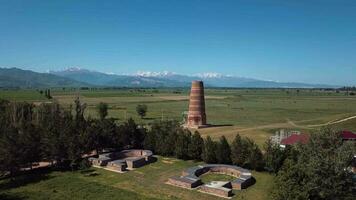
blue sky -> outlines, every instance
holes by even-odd
[[[193,74],[211,72],[270,80],[351,85],[356,85],[356,1],[352,0],[240,0],[218,0],[214,1],[180,0],[130,0],[96,1],[88,0],[78,1],[64,0],[58,1],[0,0],[0,67],[18,67],[43,72],[49,70],[57,70],[75,66],[105,72],[111,72],[121,74],[134,73],[138,71],[169,71],[184,74]]]

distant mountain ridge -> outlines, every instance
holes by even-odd
[[[328,88],[330,87],[335,88],[339,86],[335,86],[320,84],[314,84],[287,82],[281,82],[261,80],[250,78],[239,77],[214,73],[206,73],[195,75],[183,75],[165,71],[163,72],[144,72],[140,71],[136,74],[132,75],[118,75],[86,70],[87,69],[70,68],[65,70],[53,72],[49,72],[56,75],[61,76],[75,80],[101,86],[135,87],[189,87],[192,80],[200,80],[204,81],[205,85],[209,87],[214,87],[259,88]]]
[[[34,87],[81,87],[85,86],[102,87],[189,87],[192,80],[202,80],[207,87],[256,88],[336,88],[337,86],[319,84],[293,83],[270,81],[262,80],[218,74],[219,73],[209,73],[194,75],[185,75],[168,72],[139,72],[133,75],[123,75],[111,74],[77,68],[69,68],[65,70],[57,71],[50,71],[47,73],[41,73],[15,68],[0,68],[0,87]]]
[[[34,72],[30,70],[24,70],[17,68],[0,68],[0,87],[9,88],[30,88],[53,87],[74,87],[89,86],[90,84],[77,81],[63,77],[47,73],[42,73]]]
[[[185,87],[189,86],[189,82],[184,82],[177,80],[168,80],[164,78],[160,77],[153,77],[130,75],[122,75],[110,74],[94,71],[90,71],[86,69],[70,68],[65,70],[59,71],[50,71],[49,73],[59,76],[86,83],[98,86],[124,87]]]

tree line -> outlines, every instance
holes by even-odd
[[[107,148],[118,150],[126,148],[142,148],[143,141],[146,129],[140,127],[131,119],[118,125],[113,118],[107,118],[107,104],[99,104],[97,108],[100,118],[96,119],[83,117],[87,106],[76,99],[73,105],[66,110],[57,103],[46,103],[36,106],[32,104],[24,102],[11,102],[0,100],[0,171],[14,174],[24,167],[31,167],[33,163],[44,161],[52,162],[55,166],[60,168],[75,169],[88,164],[84,158],[83,160],[83,155],[92,153],[92,151],[100,152]]]
[[[203,161],[207,163],[228,164],[233,164],[250,169],[263,170],[264,166],[263,156],[262,152],[256,143],[250,139],[241,137],[238,133],[230,146],[225,136],[221,136],[218,141],[213,141],[209,135],[204,140],[196,130],[193,134],[187,129],[183,129],[179,123],[175,121],[163,121],[152,123],[150,131],[147,132],[144,142],[144,147],[147,149],[152,150],[155,154],[174,157],[185,160],[194,160]]]

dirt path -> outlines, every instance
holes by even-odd
[[[336,124],[347,121],[353,119],[355,119],[356,118],[356,114],[355,116],[353,116],[342,119],[336,121],[332,121],[322,124],[310,125],[305,126],[307,127],[318,127],[323,126]]]

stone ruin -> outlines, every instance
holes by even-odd
[[[241,190],[246,188],[252,184],[252,176],[249,170],[243,169],[243,168],[231,165],[215,164],[207,164],[193,167],[183,171],[182,176],[177,176],[169,178],[167,183],[176,186],[191,189],[198,189],[198,191],[207,193],[222,197],[230,197],[233,195],[232,190]],[[199,177],[200,176],[208,172],[212,173],[216,173],[229,175],[237,178],[232,181],[215,181],[208,183],[204,184]]]
[[[131,150],[124,150],[120,152],[113,152],[102,154],[100,154],[98,158],[90,158],[89,160],[92,164],[94,167],[98,167],[118,172],[122,172],[136,168],[138,168],[152,161],[152,152],[149,150],[142,150],[135,149]]]

